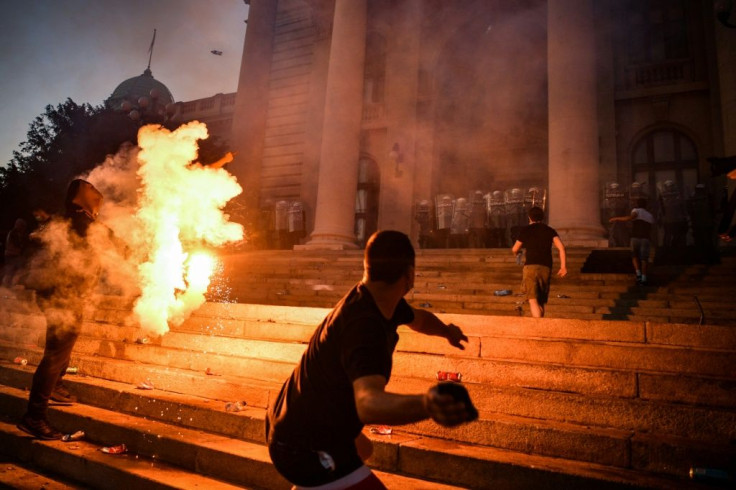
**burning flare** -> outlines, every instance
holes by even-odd
[[[206,125],[195,121],[182,126],[173,131],[154,125],[143,126],[139,131],[138,176],[140,180],[138,207],[135,217],[143,234],[139,241],[148,245],[148,253],[138,267],[141,295],[133,309],[143,330],[159,335],[169,331],[169,325],[178,325],[186,319],[190,313],[205,302],[205,295],[215,263],[215,258],[202,251],[203,246],[218,246],[243,239],[243,229],[240,224],[229,222],[222,210],[228,201],[243,191],[235,178],[220,165],[211,167],[195,164],[198,149],[197,141],[208,137]]]

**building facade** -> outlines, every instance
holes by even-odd
[[[249,0],[250,10],[230,139],[237,158],[229,167],[245,188],[244,203],[253,216],[275,202],[301,202],[307,230],[299,245],[309,248],[359,248],[375,229],[399,229],[418,239],[420,225],[415,216],[417,202],[439,203],[439,196],[468,199],[479,191],[490,197],[496,191],[544,189],[549,221],[568,243],[600,245],[607,233],[601,215],[606,185],[614,181],[624,188],[639,187],[654,201],[668,181],[685,198],[699,182],[718,194],[726,179],[712,176],[707,158],[736,155],[736,31],[730,2],[706,0],[452,0]]]

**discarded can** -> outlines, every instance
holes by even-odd
[[[138,384],[136,388],[138,389],[147,390],[152,390],[154,389],[154,385],[151,381],[147,379],[147,380],[142,382]]]
[[[563,294],[559,294],[558,293],[557,298],[565,299],[569,299],[570,297],[570,296]]]
[[[207,374],[205,375],[214,376],[220,376],[220,374],[212,370],[208,367],[205,372]]]
[[[80,430],[70,434],[65,434],[62,438],[62,442],[67,442],[79,440],[84,438],[85,436],[85,432]]]
[[[225,405],[225,411],[228,412],[239,412],[245,409],[245,408],[247,404],[245,401],[240,401],[236,402],[230,402]]]
[[[733,481],[730,475],[726,470],[711,468],[702,468],[692,467],[690,470],[689,475],[692,480],[716,483],[724,483]]]
[[[374,434],[384,435],[388,435],[392,434],[392,428],[388,426],[384,425],[379,425],[381,426],[375,426],[370,428],[370,432]]]
[[[494,295],[497,296],[507,296],[512,294],[512,291],[507,289],[502,289],[504,290],[498,290],[494,291]]]
[[[125,453],[127,452],[127,448],[125,444],[121,444],[119,445],[107,447],[103,447],[100,449],[103,453],[112,454],[120,454]]]
[[[432,306],[433,305],[427,302],[425,302],[418,305],[423,308],[431,308]]]
[[[146,337],[140,337],[135,340],[135,343],[140,344],[147,344],[151,341]]]
[[[77,368],[79,367],[67,367],[66,372],[68,374],[78,374],[79,369]]]
[[[442,381],[448,381],[461,382],[462,378],[462,374],[458,372],[453,372],[437,371],[437,380]]]
[[[23,366],[27,365],[28,361],[28,360],[22,357],[19,356],[15,358],[13,362],[16,364],[23,365]]]

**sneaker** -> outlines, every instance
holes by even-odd
[[[37,438],[44,440],[58,440],[62,438],[63,434],[55,429],[44,419],[35,419],[26,414],[22,418],[21,422],[17,424],[17,428]]]
[[[58,403],[71,404],[76,402],[77,398],[69,392],[63,384],[57,384],[53,392],[51,393],[50,398],[53,401]]]

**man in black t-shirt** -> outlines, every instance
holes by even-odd
[[[532,317],[543,318],[545,305],[548,299],[551,275],[552,263],[551,248],[553,244],[558,249],[560,260],[560,268],[556,275],[563,278],[567,273],[565,248],[556,230],[543,223],[544,217],[544,211],[538,207],[531,207],[528,212],[529,220],[529,225],[521,229],[519,236],[512,248],[512,254],[517,255],[524,247],[526,251],[526,258],[523,270],[523,277],[522,284],[528,300]]]
[[[412,308],[403,297],[414,285],[414,251],[408,236],[396,231],[379,231],[370,238],[365,249],[363,279],[344,296],[314,333],[303,356],[267,413],[267,437],[271,458],[277,470],[293,484],[308,487],[330,484],[330,488],[347,488],[360,483],[360,488],[386,488],[363,462],[370,452],[370,443],[361,432],[365,424],[402,425],[430,418],[445,426],[453,426],[473,420],[478,415],[469,399],[444,394],[438,384],[424,394],[406,395],[386,392],[385,387],[391,377],[393,353],[399,338],[397,331],[398,325],[406,325],[419,332],[446,338],[450,344],[460,349],[468,340],[459,327],[445,324],[430,312]]]

